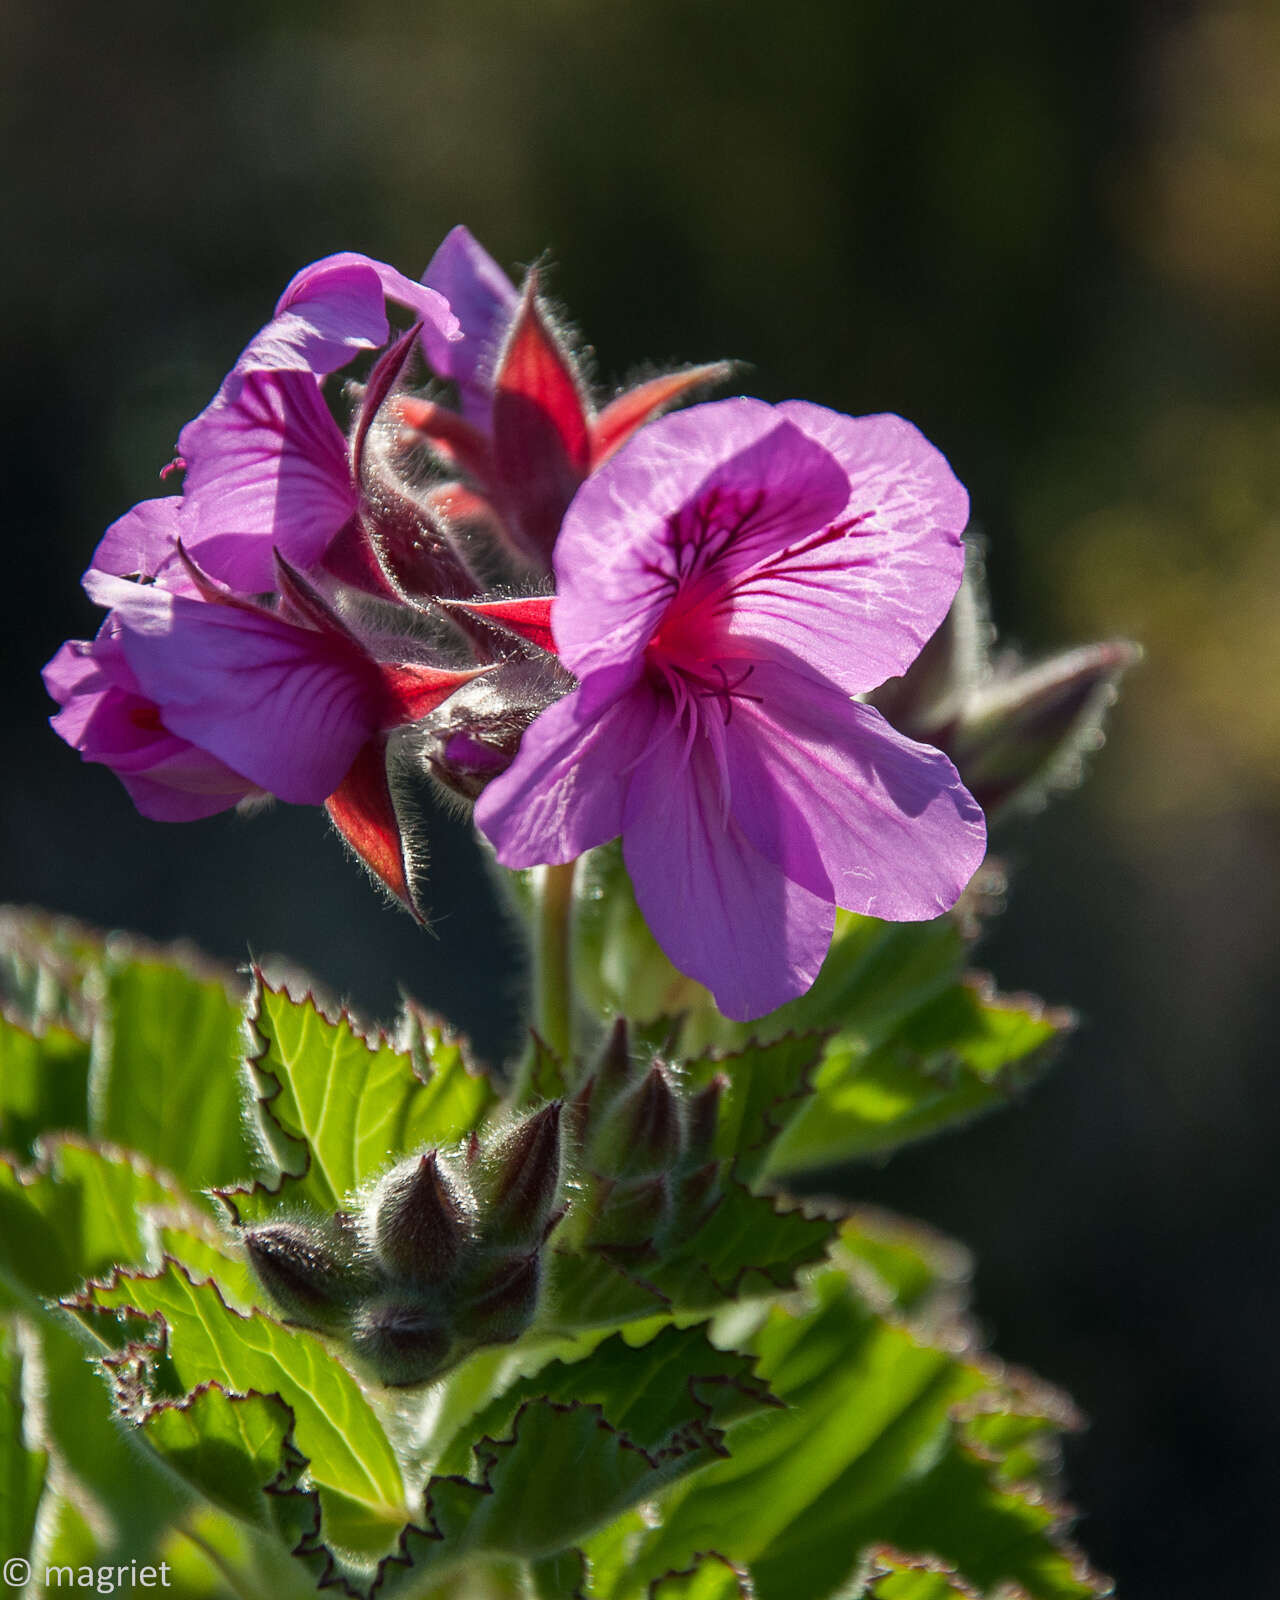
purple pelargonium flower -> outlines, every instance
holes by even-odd
[[[508,867],[566,862],[619,834],[640,909],[675,966],[708,986],[725,1016],[742,1021],[762,1015],[809,988],[827,951],[837,906],[891,920],[931,919],[953,905],[986,851],[983,815],[946,757],[897,733],[874,709],[851,698],[904,671],[945,615],[961,579],[967,497],[940,454],[911,425],[893,416],[850,418],[802,401],[773,406],[746,398],[701,405],[652,423],[581,486],[554,549],[558,585],[552,624],[562,661],[581,684],[532,723],[514,764],[480,796],[476,818]]]
[[[420,917],[386,771],[386,741],[392,730],[421,719],[478,674],[476,669],[452,670],[412,659],[384,660],[374,656],[303,577],[276,555],[280,610],[269,609],[217,585],[178,547],[176,563],[147,584],[92,568],[84,581],[89,596],[112,610],[95,641],[70,641],[46,667],[45,684],[63,708],[53,722],[59,733],[86,757],[115,769],[144,814],[163,820],[191,820],[228,808],[245,797],[271,795],[298,804],[324,804],[345,838],[382,882]],[[109,554],[150,567],[151,533],[164,528],[162,515],[123,519]]]

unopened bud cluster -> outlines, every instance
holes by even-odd
[[[284,1220],[245,1230],[244,1243],[260,1281],[287,1320],[340,1338],[360,1365],[385,1384],[399,1386],[425,1382],[479,1346],[513,1341],[534,1321],[543,1279],[543,1245],[563,1212],[557,1209],[562,1185],[561,1102],[553,1102],[484,1143],[475,1136],[460,1150],[429,1149],[406,1159],[385,1174],[362,1209],[319,1220]]]
[[[591,1072],[570,1102],[553,1101],[489,1138],[475,1136],[456,1149],[429,1148],[400,1162],[381,1179],[361,1207],[319,1219],[289,1218],[244,1229],[243,1242],[259,1280],[286,1321],[326,1333],[344,1343],[355,1363],[385,1385],[406,1386],[427,1382],[479,1347],[515,1341],[535,1322],[548,1275],[547,1250],[602,1254],[625,1264],[659,1260],[696,1232],[721,1198],[722,1166],[714,1151],[724,1078],[692,1089],[662,1060],[631,1060],[626,1023],[617,1022]]]
[[[593,1074],[586,1080],[571,1108],[580,1145],[578,1193],[565,1233],[579,1249],[598,1249],[626,1258],[662,1257],[678,1240],[692,1235],[714,1208],[720,1195],[721,1167],[713,1152],[724,1080],[718,1077],[701,1089],[689,1090],[660,1059],[638,1064],[630,1060],[626,1024],[617,1022]]]

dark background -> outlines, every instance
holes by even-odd
[[[1280,818],[1280,11],[1268,0],[1199,4],[719,0],[248,4],[46,4],[0,12],[7,232],[1,258],[8,643],[1,894],[161,937],[191,936],[228,961],[282,949],[367,1007],[389,1008],[399,981],[455,1013],[492,1050],[512,1025],[518,982],[465,830],[442,823],[435,845],[436,940],[384,909],[313,810],[171,827],[142,821],[107,771],[84,766],[48,732],[37,670],[64,637],[95,626],[76,582],[104,525],[155,486],[173,443],[300,264],[341,247],[363,250],[417,274],[450,224],[464,219],[505,265],[551,255],[553,288],[596,349],[602,382],[650,361],[743,357],[749,392],[908,415],[949,454],[986,532],[998,618],[1031,652],[1122,632],[1147,648],[1087,786],[1002,839],[1015,871],[1010,908],[981,953],[1003,982],[1079,1008],[1083,1025],[1054,1075],[1019,1109],[850,1179],[851,1189],[930,1220],[975,1248],[979,1309],[1002,1354],[1066,1386],[1095,1421],[1067,1458],[1084,1544],[1130,1600],[1278,1592],[1265,1526],[1274,1519],[1277,1399],[1277,951]]]

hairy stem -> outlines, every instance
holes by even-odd
[[[544,1041],[568,1067],[571,1059],[573,1011],[571,964],[571,945],[575,862],[541,868],[538,881],[535,944],[535,988],[534,1025]]]

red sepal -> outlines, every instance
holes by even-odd
[[[549,653],[558,654],[551,627],[552,595],[484,602],[451,601],[441,605],[448,615],[462,610],[486,623],[499,625]]]
[[[547,568],[564,512],[591,464],[590,419],[570,357],[543,314],[536,297],[537,274],[530,271],[493,379],[492,436],[497,495],[502,510],[509,515],[527,556]]]
[[[377,738],[364,744],[339,788],[326,800],[326,809],[336,828],[367,867],[406,907],[419,922],[426,923],[412,891],[403,840],[386,773],[386,741]]]
[[[399,592],[388,579],[370,542],[368,533],[360,518],[354,515],[339,531],[326,550],[322,564],[325,571],[340,582],[381,598],[399,598]]]
[[[430,511],[446,522],[467,526],[478,525],[488,530],[501,531],[498,515],[490,501],[461,482],[453,481],[438,485],[426,492],[425,502]]]
[[[601,411],[591,428],[591,467],[596,468],[612,454],[640,427],[668,408],[683,400],[695,389],[726,381],[735,369],[732,362],[717,362],[694,367],[681,372],[668,374],[639,384],[621,394]]]
[[[441,452],[461,470],[481,484],[487,484],[493,476],[493,463],[488,442],[483,433],[447,407],[409,395],[400,395],[394,402],[394,412],[405,426],[420,435]]]
[[[387,698],[383,721],[384,730],[420,720],[432,712],[460,687],[477,676],[485,669],[447,670],[412,664],[378,663]]]

